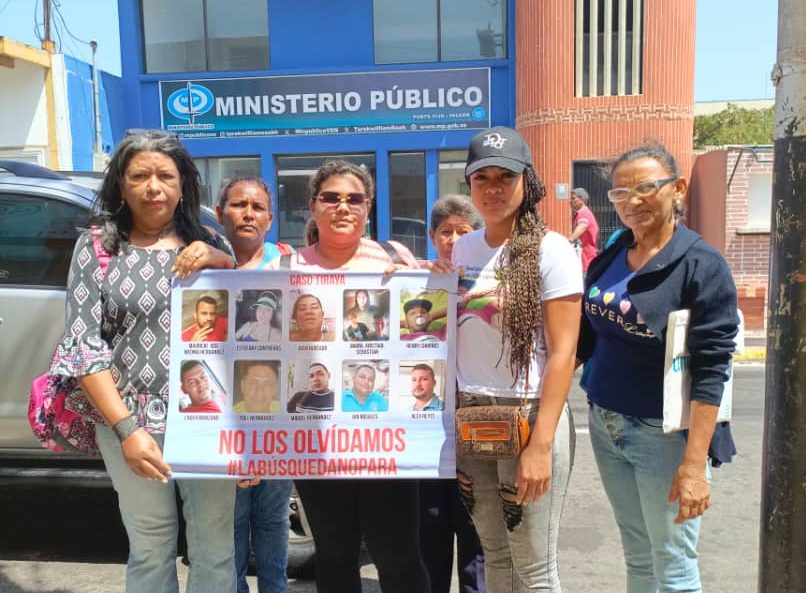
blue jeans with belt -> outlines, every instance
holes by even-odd
[[[620,531],[627,569],[627,593],[702,593],[697,562],[697,547],[700,524],[700,518],[688,520],[680,524],[673,523],[678,511],[678,503],[668,504],[667,499],[673,478],[682,460],[686,445],[684,432],[663,433],[662,420],[624,415],[591,403],[589,415],[590,436],[597,466]]]
[[[289,500],[292,488],[292,480],[261,480],[258,485],[250,488],[238,488],[236,493],[234,530],[235,538],[235,561],[238,580],[237,593],[250,593],[246,578],[249,557],[250,543],[255,556],[259,593],[285,593],[287,589],[287,571],[289,526]]]
[[[232,480],[210,479],[184,479],[170,480],[167,484],[139,477],[126,465],[119,440],[109,427],[98,424],[96,428],[97,441],[108,473],[118,496],[120,513],[128,536],[130,550],[126,571],[126,593],[179,593],[176,565],[178,527],[177,488],[183,502],[190,569],[186,589],[187,593],[235,593],[235,573],[233,531],[235,484]],[[164,434],[154,434],[155,439],[162,448]]]
[[[515,485],[519,459],[490,460],[457,456],[457,472],[460,490],[478,532],[485,558],[486,589],[488,593],[519,593],[530,591],[560,593],[561,588],[558,570],[557,547],[560,517],[565,499],[574,455],[575,436],[570,411],[566,405],[557,424],[552,447],[552,475],[549,489],[534,502],[524,505],[518,505],[510,500],[516,491]],[[461,406],[476,405],[519,405],[521,399],[485,396],[461,393]],[[539,400],[528,400],[526,406],[533,426]]]

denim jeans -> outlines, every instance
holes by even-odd
[[[697,547],[700,518],[674,524],[678,511],[678,503],[666,503],[674,474],[682,460],[687,439],[682,432],[663,433],[662,420],[628,416],[591,404],[589,415],[590,435],[594,454],[601,478],[620,530],[627,570],[627,593],[701,593],[701,587],[697,562]]]
[[[420,511],[420,544],[422,556],[430,577],[432,593],[450,593],[451,587],[455,539],[459,593],[486,593],[484,582],[484,558],[480,542],[471,518],[462,502],[456,479],[421,479],[419,483]]]
[[[235,593],[235,575],[233,529],[235,483],[230,480],[206,479],[185,479],[171,480],[166,484],[139,477],[130,470],[123,457],[120,443],[110,428],[99,424],[96,428],[97,441],[108,473],[118,496],[120,513],[128,536],[130,549],[126,572],[126,593],[179,593],[176,566],[178,526],[178,515],[176,493],[177,487],[183,502],[190,569],[186,589],[188,593]],[[162,448],[163,434],[154,434],[155,439]]]
[[[575,437],[570,411],[566,405],[558,423],[552,449],[552,476],[549,490],[536,501],[520,507],[507,499],[514,491],[518,459],[488,460],[458,456],[457,471],[461,481],[468,478],[471,483],[469,491],[462,493],[478,532],[485,557],[486,586],[488,593],[517,593],[533,591],[560,593],[561,589],[558,571],[557,544],[560,518],[566,494],[574,453]],[[499,404],[512,405],[519,403],[518,399],[461,394],[462,406]],[[532,425],[537,411],[538,400],[530,400],[527,405]]]
[[[246,578],[249,557],[250,543],[255,556],[259,593],[285,593],[287,589],[287,571],[289,526],[289,500],[293,484],[291,480],[262,480],[254,488],[237,488],[235,507],[235,562],[238,581],[237,593],[250,593]]]
[[[318,593],[362,593],[359,560],[362,537],[378,570],[380,586],[383,593],[430,593],[429,578],[419,552],[418,540],[419,524],[418,517],[419,511],[417,485],[415,480],[365,479],[342,479],[338,480],[297,480],[296,486],[307,515],[316,547],[316,587]]]

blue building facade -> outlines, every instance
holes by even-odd
[[[119,0],[124,127],[159,127],[176,131],[197,160],[205,184],[208,204],[213,204],[221,184],[234,175],[260,174],[272,188],[275,219],[270,238],[300,245],[307,212],[305,191],[308,176],[327,158],[342,157],[368,167],[377,181],[377,196],[371,223],[372,235],[382,240],[393,238],[406,242],[420,257],[434,257],[425,237],[432,202],[445,193],[467,193],[463,175],[464,152],[473,134],[490,125],[513,125],[515,121],[514,0],[214,0]]]
[[[72,148],[72,169],[78,171],[92,171],[95,167],[93,155],[93,148],[95,137],[92,74],[92,65],[67,55],[64,55],[68,107]],[[99,103],[101,131],[101,152],[110,153],[116,140],[122,136],[126,128],[125,114],[122,108],[123,98],[121,78],[99,70]]]

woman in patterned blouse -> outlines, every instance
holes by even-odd
[[[215,247],[225,245],[200,224],[200,176],[187,150],[172,135],[159,131],[144,131],[124,137],[112,158],[99,193],[100,213],[93,217],[90,224],[99,230],[101,243],[110,257],[106,274],[101,271],[90,231],[81,235],[74,250],[67,290],[66,333],[51,373],[78,377],[81,386],[106,423],[96,425],[97,443],[118,496],[121,515],[129,538],[130,550],[125,587],[128,593],[177,592],[176,555],[178,520],[175,487],[183,498],[191,569],[187,592],[235,593],[232,528],[235,483],[224,480],[168,480],[171,470],[162,457],[169,379],[170,277],[184,277],[203,268],[234,268],[234,258]]]

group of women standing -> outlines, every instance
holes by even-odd
[[[457,459],[457,481],[438,484],[405,480],[303,480],[296,483],[316,541],[317,589],[325,593],[360,593],[359,551],[362,540],[368,545],[384,592],[447,592],[444,565],[453,546],[432,545],[427,531],[444,541],[445,528],[433,517],[455,516],[462,593],[485,590],[494,593],[529,591],[560,592],[556,540],[574,453],[574,430],[566,400],[575,365],[590,358],[589,396],[591,439],[604,486],[619,525],[627,564],[628,593],[701,591],[696,558],[699,518],[710,504],[707,453],[737,328],[735,289],[726,263],[716,251],[679,223],[678,212],[687,187],[672,156],[662,146],[645,146],[627,153],[614,163],[609,197],[627,230],[591,264],[583,287],[580,263],[567,239],[545,227],[537,206],[546,193],[523,136],[510,128],[491,128],[472,139],[465,174],[477,214],[453,197],[442,203],[430,232],[441,259],[429,265],[436,273],[459,269],[467,293],[461,298],[457,336],[458,406],[524,404],[532,426],[530,441],[516,460]],[[270,192],[258,179],[234,180],[224,190],[218,211],[232,246],[199,224],[199,175],[188,153],[172,135],[156,131],[126,136],[113,155],[99,196],[100,210],[90,222],[110,259],[104,274],[91,231],[82,235],[76,246],[68,285],[67,328],[53,372],[76,377],[106,423],[97,425],[97,439],[116,492],[130,544],[127,592],[178,591],[175,561],[178,524],[175,486],[183,500],[190,566],[189,593],[245,591],[245,548],[233,544],[236,516],[242,532],[251,526],[256,555],[280,557],[272,570],[258,577],[260,591],[284,591],[284,549],[275,550],[268,534],[255,533],[256,519],[271,499],[284,498],[273,533],[288,529],[282,518],[290,485],[262,494],[263,482],[244,483],[236,505],[236,485],[226,480],[173,480],[161,454],[168,389],[169,279],[209,268],[280,267],[262,244],[271,221]],[[397,257],[364,235],[374,196],[373,179],[363,168],[342,161],[325,163],[311,179],[308,201],[311,223],[307,246],[289,257],[291,270],[387,271],[421,266],[405,246],[391,241]],[[688,432],[662,433],[662,369],[666,318],[671,310],[691,308],[691,427]],[[478,296],[492,299],[496,314],[462,321],[463,306]]]

